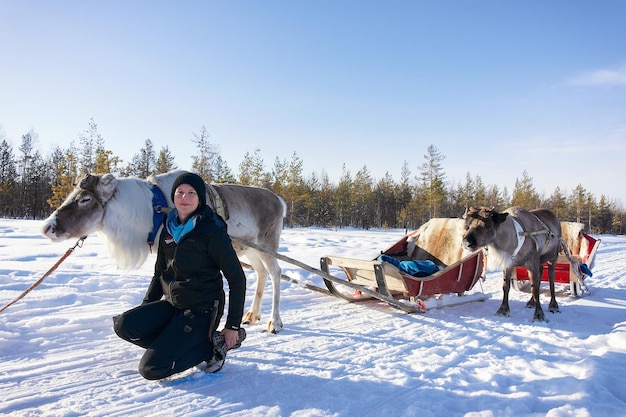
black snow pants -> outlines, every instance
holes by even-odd
[[[212,310],[198,311],[188,309],[184,310],[172,306],[169,302],[162,300],[141,305],[113,318],[115,333],[121,338],[146,349],[138,367],[141,375],[148,380],[155,380],[164,378],[183,371],[211,358],[213,353],[213,346],[209,336],[217,327],[223,314],[223,302],[219,303],[217,314],[213,329],[209,332]]]

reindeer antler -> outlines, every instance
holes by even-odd
[[[100,178],[99,176],[93,175],[87,173],[82,175],[79,180],[78,183],[79,188],[83,189],[94,192]]]

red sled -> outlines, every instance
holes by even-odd
[[[325,284],[331,293],[351,302],[375,299],[358,290],[358,286],[376,291],[384,296],[403,299],[422,310],[485,300],[491,297],[481,291],[467,294],[484,275],[485,269],[483,250],[471,252],[462,249],[461,241],[465,224],[464,220],[452,218],[433,218],[416,230],[404,236],[388,248],[382,251],[371,260],[363,260],[333,256],[325,256],[320,259],[321,269],[326,273],[330,273],[332,267],[343,271],[349,286],[325,279]],[[431,275],[420,277],[410,275],[391,263],[378,260],[381,254],[388,255],[399,261],[433,261],[439,269]]]
[[[557,259],[557,263],[555,269],[555,284],[562,284],[570,286],[570,294],[576,297],[590,293],[585,283],[585,279],[589,276],[594,265],[596,253],[601,241],[583,232],[584,226],[582,223],[572,222],[561,222],[562,236],[566,243],[570,254],[574,262],[571,262],[562,250]],[[527,291],[530,278],[528,269],[523,267],[516,267],[512,276],[514,286],[518,289]],[[541,282],[549,282],[547,264],[543,264],[543,269]]]

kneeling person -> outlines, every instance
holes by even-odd
[[[176,179],[171,190],[171,196],[175,208],[167,217],[160,237],[153,278],[141,305],[114,318],[114,330],[121,338],[146,349],[139,365],[139,372],[145,378],[151,380],[161,379],[188,369],[205,361],[205,370],[212,372],[218,371],[224,363],[226,349],[238,347],[246,335],[241,325],[245,298],[246,278],[228,235],[226,223],[206,205],[206,189],[203,179],[194,173],[184,173]],[[229,283],[229,307],[224,329],[218,333],[217,327],[224,312],[225,296],[222,273]]]

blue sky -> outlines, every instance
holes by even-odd
[[[304,174],[327,172],[332,181],[338,181],[344,164],[353,175],[365,165],[376,180],[389,173],[398,181],[404,160],[416,175],[429,145],[434,144],[445,157],[443,167],[449,181],[464,182],[467,174],[510,191],[526,169],[539,193],[551,194],[558,185],[567,194],[579,183],[598,198],[603,194],[626,205],[626,24],[626,1],[275,1],[0,1],[0,132],[13,146],[16,154],[22,135],[32,130],[38,134],[38,146],[44,155],[55,145],[66,147],[95,120],[108,148],[128,162],[149,137],[157,150],[168,145],[181,168],[190,168],[194,134],[205,125],[221,154],[235,173],[245,153],[259,148],[269,171],[276,157],[289,160],[294,152],[304,161]]]

